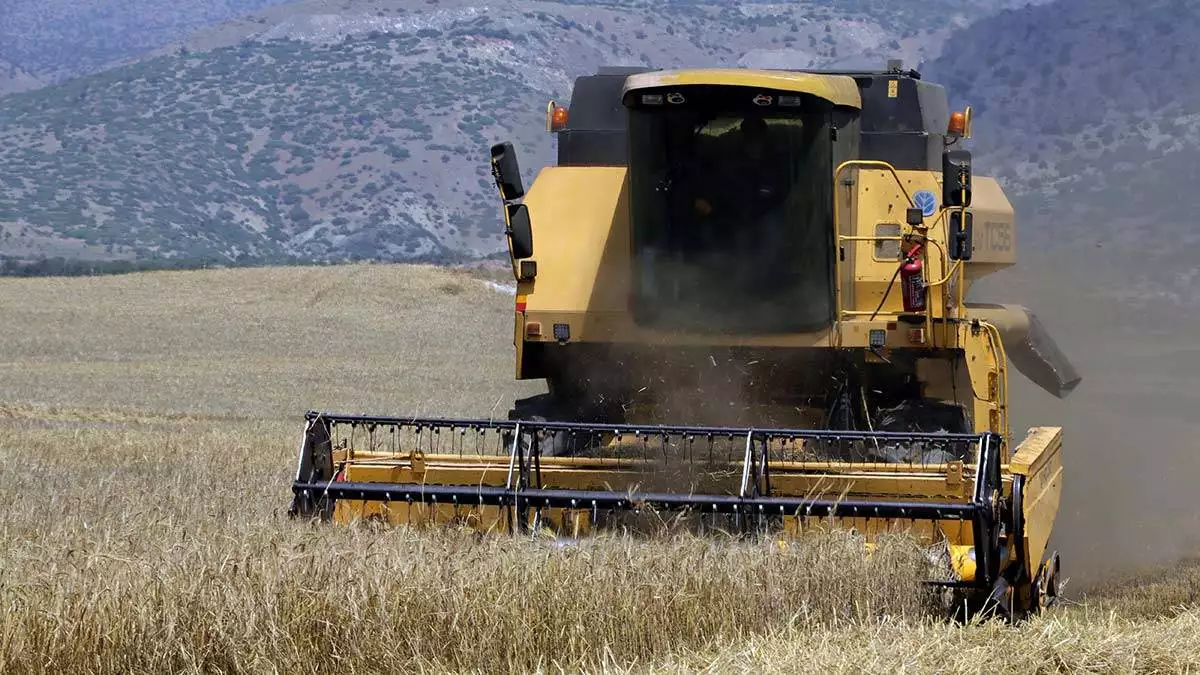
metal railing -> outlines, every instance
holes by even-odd
[[[930,237],[923,232],[916,233],[922,243],[937,249],[939,253],[940,277],[925,283],[926,288],[934,288],[954,282],[955,305],[956,311],[954,317],[941,316],[942,308],[936,303],[930,303],[929,311],[925,312],[925,328],[931,331],[934,320],[942,318],[960,318],[963,300],[963,267],[960,260],[948,265],[949,255],[945,244],[937,239]],[[891,175],[909,207],[915,207],[912,198],[894,166],[887,162],[876,160],[849,160],[842,163],[835,169],[834,184],[838,186],[843,173],[850,168],[875,169],[887,172]],[[840,199],[834,198],[834,222],[835,236],[840,246],[845,243],[862,242],[903,241],[907,235],[874,235],[842,234],[843,216]],[[839,322],[848,318],[867,316],[892,318],[894,314],[890,313],[845,309],[842,286],[842,265],[841,256],[835,256],[835,300],[839,315]],[[947,215],[952,211],[964,212],[963,208],[940,208],[936,220],[927,229],[941,225],[948,236]]]

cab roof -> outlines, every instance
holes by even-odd
[[[807,94],[823,99],[837,106],[861,109],[862,104],[859,88],[855,80],[848,75],[785,71],[721,68],[705,69],[682,69],[653,71],[629,75],[625,81],[622,98],[629,92],[662,87],[698,85],[739,86]]]

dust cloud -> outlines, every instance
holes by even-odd
[[[1081,385],[1065,401],[1054,398],[1014,371],[1009,377],[1013,435],[1020,436],[1032,425],[1064,426],[1065,458],[1063,497],[1051,544],[1061,552],[1070,591],[1079,592],[1094,583],[1144,567],[1168,564],[1200,552],[1200,453],[1197,442],[1200,430],[1200,344],[1196,342],[1200,320],[1158,301],[1132,302],[1117,299],[1115,289],[1103,280],[1097,261],[1021,259],[1017,267],[980,282],[974,300],[1025,304],[1037,315],[1082,376]]]
[[[1118,286],[1106,277],[1105,260],[1090,252],[1073,250],[1052,258],[1038,251],[1023,251],[1016,267],[980,281],[972,291],[971,301],[1023,304],[1034,312],[1082,377],[1081,385],[1063,401],[1042,390],[1014,369],[1009,373],[1013,432],[1019,439],[1029,427],[1044,425],[1064,427],[1064,488],[1051,546],[1061,552],[1069,593],[1146,566],[1169,564],[1200,553],[1200,372],[1200,319],[1161,300],[1131,301],[1118,294]],[[760,379],[717,354],[713,364],[694,362],[665,379],[640,381],[641,397],[671,421],[687,420],[700,424],[740,424],[735,413],[749,403],[748,393],[762,386]],[[729,394],[717,404],[696,402],[695,393],[700,388]]]

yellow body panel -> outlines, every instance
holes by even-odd
[[[1032,429],[1014,454],[1010,463],[1012,474],[1026,476],[1024,504],[1027,555],[1032,567],[1043,558],[1057,513],[1062,489],[1063,468],[1062,447],[1062,429],[1057,427],[1040,427]]]
[[[705,85],[749,87],[815,95],[836,105],[857,108],[861,107],[861,97],[855,81],[850,76],[822,75],[809,73],[763,70],[709,68],[711,69],[687,69],[659,71],[632,75],[627,78],[623,93],[653,88],[676,86]]]
[[[973,258],[965,267],[966,275],[972,280],[1014,265],[1016,261],[1017,239],[1013,208],[998,181],[991,177],[977,176],[973,178],[972,204],[969,210],[973,213],[975,230]],[[940,180],[938,190],[940,195]]]
[[[629,287],[628,276],[630,242],[627,209],[626,169],[619,167],[547,167],[540,172],[523,201],[530,211],[538,266],[538,278],[520,283],[518,294],[527,294],[527,316],[534,320],[533,313],[544,311],[576,313],[585,324],[605,313],[624,312]],[[579,325],[579,331],[587,331],[588,325]]]
[[[860,171],[849,188],[853,219],[846,218],[842,246],[854,249],[843,268],[842,299],[845,310],[842,322],[816,332],[765,336],[751,334],[701,335],[645,329],[635,324],[626,304],[630,293],[631,254],[627,170],[621,167],[544,167],[523,201],[530,211],[537,252],[538,278],[519,282],[517,293],[526,305],[517,322],[535,322],[547,327],[556,323],[568,323],[573,342],[780,347],[867,347],[871,329],[886,329],[889,348],[913,345],[906,331],[890,324],[902,308],[900,293],[893,289],[884,305],[879,304],[898,265],[896,257],[879,258],[877,248],[891,244],[878,234],[880,226],[889,226],[902,233],[912,233],[904,219],[913,193],[925,189],[941,194],[937,174],[929,171]],[[950,210],[942,209],[927,221],[930,244],[924,256],[931,284],[928,299],[932,317],[970,318],[957,305],[960,284],[965,295],[971,279],[1013,263],[1013,258],[994,255],[985,262],[970,261],[956,265],[947,258],[944,243]],[[972,207],[997,223],[1007,223],[1011,233],[1012,207],[991,178],[975,177],[978,193]],[[959,331],[930,323],[926,327],[929,346],[964,348]],[[525,336],[525,342],[555,342],[552,332],[544,328],[538,336]],[[970,272],[976,264],[986,268],[975,275]]]
[[[842,297],[846,311],[854,313],[870,313],[876,310],[896,270],[896,239],[900,233],[913,232],[904,220],[914,194],[924,189],[941,196],[941,175],[931,171],[895,171],[864,169],[856,171],[848,172],[852,184],[839,186],[841,203],[851,205],[842,229],[844,246],[853,248],[853,256],[848,256],[843,275]],[[994,178],[975,176],[971,212],[974,216],[976,233],[972,259],[959,264],[966,283],[962,289],[964,296],[971,282],[1015,263],[1015,247],[1001,248],[1001,242],[1014,241],[1014,209]],[[955,317],[959,280],[954,260],[950,260],[946,248],[951,208],[938,209],[925,223],[930,242],[925,253],[925,266],[930,284],[929,306]],[[894,314],[902,310],[901,299],[894,289],[880,311],[881,315]],[[985,222],[990,227],[991,239],[984,240],[978,233]]]

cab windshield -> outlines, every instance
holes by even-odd
[[[832,316],[832,143],[829,113],[819,110],[747,107],[741,110],[717,111],[679,107],[632,107],[630,122],[630,190],[633,241],[635,314],[640,322],[679,330],[735,332],[794,332],[814,330],[828,324]]]

